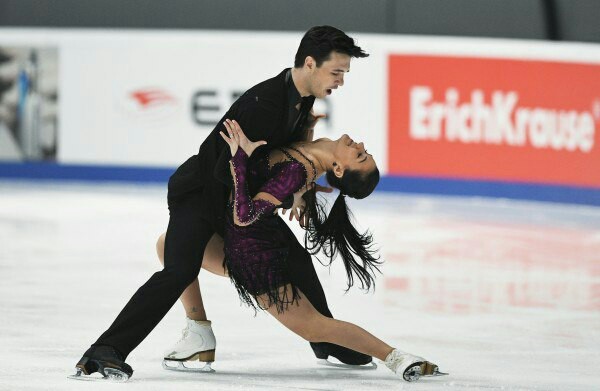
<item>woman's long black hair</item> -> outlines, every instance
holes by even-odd
[[[305,193],[306,208],[305,212],[308,218],[305,237],[305,248],[314,255],[321,251],[329,258],[329,265],[339,252],[344,263],[348,279],[348,289],[353,286],[355,277],[360,281],[361,289],[369,290],[374,284],[374,273],[379,270],[380,261],[373,246],[373,239],[369,231],[361,234],[356,230],[351,221],[352,216],[347,206],[345,199],[345,195],[358,199],[366,198],[374,189],[379,181],[379,171],[376,169],[365,175],[357,171],[346,170],[341,178],[336,177],[332,171],[328,171],[326,177],[329,184],[341,190],[328,215],[323,205],[317,201],[316,192],[314,187]]]

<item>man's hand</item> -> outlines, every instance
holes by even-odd
[[[306,187],[295,193],[294,194],[294,199],[293,204],[290,210],[289,217],[289,221],[292,221],[294,219],[299,222],[301,227],[305,228],[308,222],[308,216],[305,214],[306,202],[303,197],[306,192],[314,187],[315,187],[317,192],[321,191],[322,192],[331,193],[334,188],[321,186],[317,184],[311,184],[310,187]],[[281,214],[285,214],[289,210],[283,209]]]
[[[306,126],[305,137],[304,141],[313,141],[314,133],[314,129],[318,121],[323,118],[326,118],[326,114],[315,114],[312,108],[308,115]]]
[[[289,221],[292,221],[294,219],[299,222],[301,227],[305,227],[307,221],[307,217],[304,214],[306,203],[303,196],[307,191],[311,189],[313,185],[311,185],[303,188],[299,191],[293,194],[294,199],[292,207],[289,210]],[[288,209],[282,209],[282,213],[284,216]]]
[[[308,115],[306,128],[309,130],[314,130],[315,127],[319,120],[327,117],[326,114],[315,114],[313,110],[314,109],[311,109]]]

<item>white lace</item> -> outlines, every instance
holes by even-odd
[[[176,343],[178,344],[186,339],[189,333],[189,325],[190,324],[186,325],[185,329],[182,330],[182,336],[178,342]]]
[[[403,362],[407,355],[403,352],[398,350],[399,349],[395,349],[389,353],[384,362],[385,365],[391,370],[396,373],[397,373],[398,368],[402,363]]]

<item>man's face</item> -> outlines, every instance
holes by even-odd
[[[313,61],[313,67],[309,69],[310,73],[309,84],[309,93],[317,98],[323,99],[327,96],[331,95],[333,91],[344,84],[344,77],[345,73],[349,72],[351,58],[349,55],[336,52],[332,52],[329,60],[323,62],[320,67],[316,67],[316,62]]]

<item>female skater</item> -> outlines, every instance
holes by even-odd
[[[220,134],[230,147],[231,154],[230,167],[234,182],[227,213],[224,239],[225,267],[242,300],[257,309],[264,309],[290,330],[311,342],[327,342],[337,344],[379,358],[388,368],[408,381],[417,380],[420,376],[441,374],[437,366],[421,358],[393,348],[356,325],[320,315],[292,281],[286,263],[287,250],[290,245],[290,237],[281,233],[283,221],[274,212],[284,199],[304,188],[311,188],[319,176],[325,174],[329,183],[341,191],[327,217],[316,201],[314,190],[309,190],[305,213],[308,217],[306,247],[312,252],[323,251],[331,260],[339,253],[346,267],[349,288],[357,277],[362,288],[370,288],[374,282],[373,271],[379,263],[370,250],[371,235],[358,233],[350,222],[344,196],[362,199],[373,191],[379,179],[379,173],[371,155],[367,153],[362,143],[356,143],[346,135],[337,140],[321,139],[312,142],[296,143],[286,148],[275,149],[250,161],[250,157],[256,148],[267,143],[263,141],[250,142],[236,121],[225,120],[228,135]]]

